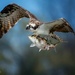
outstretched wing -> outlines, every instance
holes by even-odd
[[[49,24],[51,28],[50,29],[50,33],[52,33],[56,31],[57,32],[65,32],[63,33],[71,32],[75,34],[75,33],[69,24],[64,18],[61,18],[52,22],[48,23]]]
[[[10,28],[14,26],[17,21],[21,18],[25,17],[28,18],[32,18],[37,19],[35,16],[28,11],[24,9],[16,4],[10,4],[6,6],[0,13],[0,39],[3,35],[3,34],[7,32]]]

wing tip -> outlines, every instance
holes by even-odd
[[[75,35],[75,32],[72,33]]]
[[[75,36],[75,34],[74,30],[70,27],[70,25],[66,19],[64,18],[59,18],[70,28],[70,32],[72,32]]]
[[[64,18],[60,18],[61,20],[67,23],[69,22]]]
[[[64,18],[60,18],[66,25],[70,26],[69,22]]]

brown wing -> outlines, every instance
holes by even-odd
[[[69,32],[71,32],[75,34],[75,33],[67,21],[63,18],[60,19],[52,22],[50,24],[52,28],[50,30],[50,34],[52,31],[52,33],[56,31],[59,32],[66,32],[64,33]]]
[[[6,6],[0,13],[0,39],[2,37],[4,33],[6,33],[9,29],[15,25],[15,24],[19,19],[24,17],[37,19],[35,16],[28,11],[15,4],[10,4]]]

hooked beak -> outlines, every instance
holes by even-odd
[[[26,28],[26,30],[29,30],[30,29],[30,25],[27,25]]]

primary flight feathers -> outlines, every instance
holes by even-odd
[[[43,23],[38,20],[33,14],[28,11],[29,10],[24,9],[16,4],[10,4],[6,6],[0,13],[0,39],[2,37],[4,33],[5,33],[11,28],[12,28],[19,19],[25,17],[30,19],[29,25],[30,24],[29,26],[28,24],[29,28],[33,28],[30,30],[34,30],[33,33],[38,27],[39,29],[42,25],[42,27],[45,26],[44,29],[46,27],[47,28],[46,26],[48,23]],[[51,33],[55,32],[53,31],[64,32],[73,32],[74,33],[73,29],[72,29],[66,21],[65,19],[60,19],[49,23],[49,25],[51,25],[52,28],[48,28],[49,31],[48,35],[50,33]],[[41,35],[41,32],[40,33]]]
[[[36,17],[28,11],[24,9],[16,4],[10,4],[6,6],[0,13],[0,39],[3,35],[3,34],[7,32],[10,28],[14,26],[17,21],[21,18],[26,17],[27,18],[31,18],[32,17],[36,19]]]

